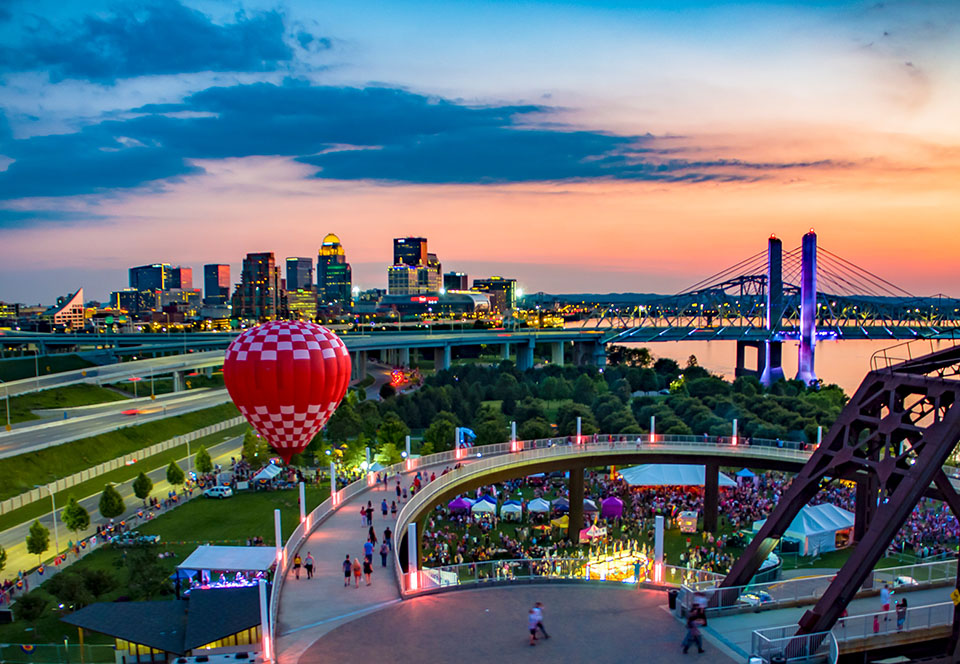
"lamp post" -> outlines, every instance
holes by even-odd
[[[58,555],[60,549],[59,544],[56,507],[54,490],[48,484],[46,487],[50,494],[52,505],[52,515],[54,530],[56,550],[54,555]],[[34,487],[41,489],[45,487],[42,485],[34,485]]]

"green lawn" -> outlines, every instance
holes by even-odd
[[[141,532],[160,535],[163,541],[200,543],[205,542],[227,544],[244,542],[248,537],[261,536],[265,542],[272,545],[274,541],[274,509],[279,508],[281,512],[281,521],[284,539],[291,534],[299,523],[298,489],[280,491],[240,492],[231,498],[222,500],[197,498],[139,528]],[[329,497],[329,484],[325,482],[320,485],[307,485],[306,492],[308,512],[313,509]]]
[[[9,381],[34,377],[38,368],[40,375],[44,375],[85,368],[94,366],[94,364],[73,354],[65,354],[63,355],[50,355],[40,356],[38,361],[31,355],[21,358],[0,360],[0,380]]]
[[[126,397],[111,390],[95,385],[77,384],[14,397],[10,398],[10,408],[11,420],[14,423],[38,419],[40,417],[31,412],[31,410],[69,408],[125,400]]]
[[[91,437],[45,449],[0,460],[0,476],[5,480],[0,485],[0,500],[22,493],[37,484],[43,484],[69,475],[182,434],[237,416],[239,412],[231,402],[213,407]]]
[[[157,468],[166,467],[172,461],[184,458],[187,454],[187,445],[181,445],[147,458],[132,465],[119,468],[55,494],[57,505],[65,505],[71,496],[81,499],[100,492],[107,483],[120,483],[135,478],[141,471],[148,473]],[[50,511],[50,503],[46,500],[40,500],[0,516],[0,531],[33,520]],[[194,452],[202,445],[208,448],[234,437],[242,436],[249,427],[245,424],[241,424],[204,437],[190,443],[190,451]]]

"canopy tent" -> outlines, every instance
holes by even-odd
[[[522,506],[522,502],[520,500],[516,499],[509,499],[504,502],[504,505],[513,505]]]
[[[515,519],[519,520],[522,516],[523,509],[521,505],[508,502],[503,505],[500,509],[500,516],[503,518]]]
[[[583,504],[583,510],[585,513],[598,512],[598,509],[596,504],[593,500],[589,499],[584,499]]]
[[[527,507],[528,511],[538,513],[545,513],[550,511],[551,507],[549,502],[541,498],[536,498],[528,503]]]
[[[202,545],[196,548],[182,563],[177,566],[177,570],[212,570],[235,571],[266,571],[276,562],[276,555],[273,547],[223,546]]]
[[[259,481],[266,482],[272,480],[281,474],[282,470],[280,466],[271,463],[266,466],[257,473],[252,479],[254,482]]]
[[[746,468],[744,468],[739,471],[735,474],[739,478],[752,478],[756,476],[753,472]]]
[[[385,469],[385,466],[376,461],[374,461],[367,470],[370,472],[379,472]]]
[[[477,502],[487,502],[496,505],[497,501],[493,496],[487,494],[479,498]]]
[[[621,517],[623,512],[623,501],[617,497],[612,497],[605,498],[601,503],[601,516],[605,518],[614,518]]]
[[[645,464],[624,469],[620,473],[621,477],[629,484],[633,486],[704,486],[705,480],[705,466],[701,465],[673,464]],[[737,485],[729,476],[719,472],[719,487],[733,487]]]
[[[557,498],[551,502],[552,509],[559,511],[569,511],[569,501],[565,498]]]
[[[484,500],[479,500],[470,508],[471,514],[479,514],[483,513],[492,514],[496,514],[497,510],[496,505]]]
[[[803,555],[817,555],[824,552],[836,550],[839,534],[848,541],[850,532],[854,525],[854,514],[831,504],[805,505],[785,531],[784,536],[801,541],[801,551]],[[760,530],[766,519],[754,521],[752,528],[755,533]]]
[[[551,526],[562,528],[569,528],[569,516],[565,515],[559,518],[551,520]]]
[[[448,504],[448,508],[452,511],[466,511],[471,509],[471,505],[469,501],[461,497],[455,499]]]
[[[607,532],[606,528],[597,527],[596,524],[592,524],[589,528],[582,529],[580,532],[580,540],[587,540],[606,537]]]

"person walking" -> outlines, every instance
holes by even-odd
[[[365,507],[361,505],[360,513],[361,515],[361,526],[366,528],[367,524],[366,509]]]
[[[707,624],[705,613],[700,608],[694,608],[688,616],[686,625],[687,632],[681,644],[682,652],[686,655],[690,645],[696,644],[700,654],[704,652],[702,643],[702,639],[699,627]]]
[[[388,514],[388,507],[387,503],[385,499],[383,499],[381,503],[381,506],[382,518],[386,519]]]
[[[396,519],[397,511],[397,506],[395,501],[391,501],[391,508],[390,506],[391,516]]]
[[[369,540],[363,544],[364,552],[364,560],[372,560],[373,553],[374,547],[373,543]]]
[[[367,525],[372,527],[373,520],[373,516],[374,510],[370,501],[368,501],[366,511]]]
[[[304,560],[304,565],[307,579],[312,579],[314,566],[315,561],[310,552],[308,552],[306,557]]]
[[[902,631],[905,623],[907,612],[907,599],[903,598],[896,606],[897,624],[897,630]]]
[[[295,577],[298,581],[300,577],[300,571],[302,563],[302,560],[299,554],[296,554],[293,561]]]
[[[368,532],[368,540],[376,547],[378,540],[373,527],[371,525]]]
[[[528,627],[530,635],[530,639],[529,644],[531,647],[536,645],[536,636],[538,619],[534,609],[532,607],[528,612]]]
[[[387,565],[387,559],[390,549],[386,541],[381,544],[380,551],[382,566],[384,569]]]
[[[372,559],[366,559],[363,564],[363,572],[365,576],[366,583],[367,587],[371,585],[371,577],[373,569],[372,566]]]
[[[342,565],[345,579],[344,586],[347,587],[349,586],[352,569],[352,565],[349,553],[347,554],[345,560]]]
[[[399,476],[396,483],[395,493],[396,491],[396,499],[399,501],[401,498],[401,489]]]
[[[392,536],[392,531],[389,526],[383,531],[383,539],[384,541],[389,547],[391,551],[393,549]]]
[[[355,581],[355,587],[359,589],[360,580],[362,572],[362,567],[360,562],[358,558],[354,558],[352,564],[352,569]]]
[[[548,634],[545,629],[543,622],[543,604],[539,601],[534,604],[534,611],[537,617],[538,621],[536,626],[543,635],[544,639],[548,639],[550,638]]]

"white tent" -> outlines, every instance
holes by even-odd
[[[261,481],[259,480],[268,481],[274,479],[283,471],[279,466],[271,463],[262,469],[253,477],[253,481]]]
[[[518,521],[522,516],[522,506],[517,504],[504,504],[500,509],[500,517]]]
[[[836,543],[838,533],[852,529],[854,525],[854,514],[831,504],[822,504],[818,505],[805,505],[788,527],[784,535],[800,541],[802,555],[817,555],[824,552],[836,550]],[[759,531],[766,519],[754,521],[752,528],[754,532]]]
[[[383,470],[386,468],[380,462],[374,461],[367,470],[370,472],[378,472]]]
[[[477,500],[471,508],[471,513],[474,514],[485,513],[492,514],[496,514],[497,510],[496,505],[484,500]]]
[[[274,564],[276,560],[274,547],[223,546],[206,545],[200,545],[176,568],[186,570],[250,571],[266,571]]]
[[[547,501],[541,498],[536,498],[528,503],[528,511],[533,512],[548,513],[551,509],[551,504]]]
[[[633,486],[704,486],[705,480],[705,466],[701,465],[669,464],[645,464],[624,469],[619,473],[627,483]],[[737,485],[729,476],[719,472],[719,487],[733,487]]]

